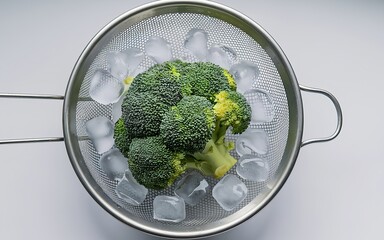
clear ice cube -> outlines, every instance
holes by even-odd
[[[85,125],[86,129],[86,131],[96,150],[100,154],[105,152],[109,150],[114,144],[114,140],[113,136],[114,132],[114,126],[113,122],[109,119],[103,116],[99,116],[94,118],[87,121]]]
[[[109,52],[107,55],[107,67],[112,76],[113,76],[118,79],[123,80],[128,76],[132,76],[133,73],[143,59],[144,57],[144,53],[138,49],[136,48],[130,48],[120,52]]]
[[[185,219],[186,215],[185,207],[185,203],[183,199],[177,196],[171,196],[160,195],[156,196],[153,202],[153,218],[157,220],[169,222],[173,222],[175,223],[180,222]]]
[[[115,124],[122,115],[122,105],[124,97],[121,97],[114,105],[113,103],[112,112],[112,119]]]
[[[103,171],[107,176],[109,179],[114,180],[118,180],[122,178],[123,178],[125,172],[128,168],[128,161],[122,154],[118,149],[114,148],[104,153],[100,158],[99,163],[100,161],[100,166]]]
[[[241,61],[231,67],[230,72],[233,75],[237,85],[237,90],[238,92],[243,93],[248,90],[257,79],[259,75],[259,70],[258,66],[250,62],[246,61]]]
[[[263,155],[267,153],[268,151],[269,145],[268,136],[266,132],[262,129],[255,129],[249,128],[240,135],[238,137],[236,141],[236,150],[240,157],[241,156],[248,154],[252,154],[253,155],[257,153],[258,154]]]
[[[126,202],[132,205],[137,206],[141,204],[145,199],[148,192],[148,191],[145,187],[141,185],[133,178],[132,174],[129,169],[127,169],[123,177],[119,182],[116,187],[115,191],[118,197],[122,199]]]
[[[156,36],[151,36],[145,44],[145,51],[148,56],[152,58],[155,62],[160,63],[166,62],[167,61],[172,60],[172,52],[171,45],[168,41],[163,38]]]
[[[180,197],[184,199],[185,203],[189,205],[194,206],[199,203],[199,202],[206,194],[208,190],[209,186],[208,182],[206,181],[202,175],[196,172],[191,172],[186,175],[179,181],[177,182],[175,190],[175,194]]]
[[[131,76],[134,77],[138,76],[137,75],[146,71],[147,70],[149,70],[143,66],[139,66],[132,72]],[[127,84],[128,86],[131,84]]]
[[[190,53],[197,57],[200,61],[205,61],[207,57],[208,53],[208,49],[207,45],[208,39],[208,34],[205,30],[193,28],[186,34],[186,38],[184,43],[184,47],[190,51]]]
[[[212,194],[214,198],[223,209],[227,211],[230,211],[237,207],[246,197],[248,191],[246,186],[239,178],[232,174],[227,174],[213,187]]]
[[[207,57],[208,62],[210,62],[218,65],[225,69],[229,70],[232,65],[236,61],[237,57],[236,53],[233,49],[229,47],[224,45],[220,45],[216,44],[211,47],[208,52],[208,59]]]
[[[95,71],[95,72],[91,79],[89,91],[90,97],[97,102],[106,105],[117,102],[122,94],[124,90],[124,85],[122,81],[114,77],[107,71],[99,69]]]
[[[253,181],[260,182],[266,181],[269,175],[269,168],[270,170],[269,164],[265,159],[259,158],[254,155],[248,155],[248,154],[241,157],[240,157],[236,166],[236,171],[238,175],[244,179]]]
[[[275,109],[270,95],[265,91],[258,89],[252,89],[246,92],[245,91],[244,96],[247,100],[247,101],[250,105],[252,110],[251,123],[262,123],[271,122],[273,119],[275,115]]]

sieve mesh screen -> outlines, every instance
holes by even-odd
[[[273,179],[281,162],[286,146],[289,127],[289,109],[285,89],[277,68],[266,51],[258,42],[238,27],[220,19],[202,14],[194,13],[167,13],[142,20],[134,24],[127,24],[127,28],[121,27],[122,31],[115,33],[111,39],[92,60],[80,87],[79,98],[76,108],[76,136],[86,136],[85,122],[97,116],[105,116],[111,118],[112,105],[105,106],[93,101],[89,96],[90,79],[96,69],[106,69],[106,54],[111,51],[120,51],[134,47],[144,51],[144,44],[152,36],[160,36],[172,44],[173,58],[188,60],[196,60],[183,47],[185,36],[190,29],[195,28],[204,29],[209,35],[208,47],[214,44],[223,44],[232,48],[237,54],[237,59],[249,61],[257,65],[260,71],[259,78],[253,82],[249,82],[249,87],[263,90],[271,96],[274,106],[275,115],[271,122],[251,125],[251,128],[264,129],[268,136],[269,140],[268,152],[263,156],[270,164],[269,178]],[[152,201],[157,194],[174,195],[173,187],[160,191],[150,190],[148,196],[140,206],[132,206],[120,200],[114,191],[117,182],[109,180],[100,168],[99,163],[100,154],[97,153],[89,140],[81,139],[78,144],[86,165],[94,179],[109,198],[113,200],[126,215],[133,215],[150,223],[156,222],[158,228],[172,229],[174,224],[157,221],[153,219],[153,211]],[[248,194],[245,200],[236,208],[229,212],[224,211],[209,193],[196,207],[186,206],[187,218],[178,224],[178,228],[187,229],[191,227],[202,226],[208,223],[219,221],[241,209],[252,201],[262,192],[268,191],[268,181],[263,183],[244,181],[248,189]],[[140,66],[145,69],[156,64],[146,55]],[[227,139],[234,142],[238,136],[231,134],[227,134]],[[218,180],[207,178],[209,183],[212,188]],[[238,159],[237,151],[232,151],[232,155]],[[234,168],[230,172],[235,173]]]

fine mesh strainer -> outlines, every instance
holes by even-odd
[[[72,164],[79,178],[92,197],[106,210],[121,221],[140,230],[163,237],[190,238],[207,236],[227,230],[250,218],[266,205],[281,188],[291,171],[301,147],[307,144],[331,140],[337,136],[341,129],[342,121],[341,109],[336,99],[328,92],[298,85],[293,70],[281,49],[268,33],[250,19],[232,9],[210,1],[171,1],[165,0],[147,4],[123,14],[104,27],[91,41],[82,53],[75,66],[69,81],[65,96],[10,94],[1,94],[0,97],[16,97],[50,99],[64,99],[63,118],[64,138],[48,138],[9,140],[4,140],[0,143],[10,143],[64,140]],[[264,182],[244,181],[248,189],[248,194],[245,200],[232,211],[224,211],[211,196],[205,197],[199,205],[192,207],[186,206],[187,219],[179,223],[170,223],[154,220],[152,202],[156,195],[173,195],[173,187],[160,191],[150,191],[145,200],[140,206],[132,206],[120,200],[114,191],[117,182],[109,180],[99,166],[100,155],[95,150],[85,131],[85,122],[97,116],[112,117],[112,105],[102,105],[92,100],[89,95],[90,80],[96,69],[106,69],[106,54],[112,51],[122,51],[132,47],[144,50],[144,43],[152,36],[159,36],[171,43],[174,59],[186,59],[190,57],[183,47],[186,33],[193,28],[204,29],[209,35],[208,46],[218,43],[231,47],[237,54],[237,58],[258,65],[260,72],[258,80],[249,83],[249,88],[259,89],[260,93],[268,93],[274,106],[274,114],[271,121],[264,123],[252,123],[250,127],[256,129],[262,129],[267,133],[269,141],[268,151],[263,157],[270,163],[269,178]],[[334,103],[338,118],[336,130],[332,135],[326,138],[302,141],[303,125],[303,110],[300,90],[324,94]],[[155,63],[146,56],[139,67],[146,69]],[[237,135],[227,135],[228,140],[236,141]],[[218,180],[208,178],[209,183],[212,187]],[[238,158],[234,150],[233,155]],[[258,97],[255,92],[254,98]]]

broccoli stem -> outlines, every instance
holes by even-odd
[[[193,158],[186,158],[186,168],[190,168],[199,170],[205,175],[212,176],[216,178],[220,178],[224,176],[227,172],[230,169],[236,164],[237,160],[230,155],[227,146],[225,146],[224,141],[222,144],[218,144],[211,138],[206,145],[205,149],[201,152],[196,152],[192,154]]]
[[[215,143],[220,144],[218,145],[224,144],[225,136],[227,130],[229,126],[223,124],[220,120],[216,120],[215,127],[215,131],[213,132],[212,139]]]
[[[224,125],[219,121],[216,122],[216,127],[212,137],[212,139],[216,144],[217,145],[219,150],[224,154],[225,154],[231,150],[234,149],[233,143],[231,142],[225,142],[225,137],[228,127],[229,126]]]

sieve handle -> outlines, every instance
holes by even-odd
[[[11,98],[32,99],[37,99],[58,100],[63,100],[65,96],[58,95],[54,95],[34,94],[28,94],[8,93],[0,93],[0,98]],[[12,139],[6,139],[0,140],[0,145],[3,144],[24,143],[45,142],[51,142],[62,141],[65,139],[62,137],[48,137],[46,138],[32,138]]]
[[[308,87],[300,85],[300,89],[303,91],[314,93],[321,94],[329,98],[332,102],[336,110],[337,118],[337,125],[335,131],[330,136],[322,138],[315,138],[306,140],[301,143],[301,147],[302,147],[309,144],[323,142],[330,141],[337,137],[341,130],[342,126],[343,119],[341,107],[338,101],[330,92],[320,89]]]

